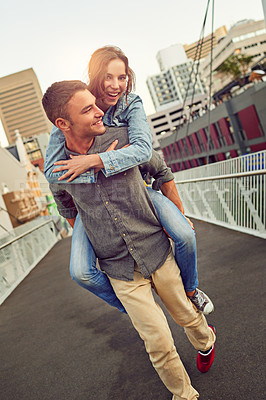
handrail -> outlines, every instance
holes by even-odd
[[[1,250],[7,246],[18,240],[43,226],[51,222],[55,223],[54,222],[53,219],[50,219],[46,221],[36,226],[35,226],[22,234],[21,234],[10,240],[4,244],[0,246],[0,250]]]
[[[238,173],[223,175],[219,175],[206,177],[200,178],[195,178],[184,180],[175,180],[175,183],[178,184],[188,183],[197,182],[226,179],[235,178],[241,177],[258,175],[262,175],[266,174],[266,169],[264,170],[259,170],[248,172]]]
[[[60,239],[56,223],[52,217],[44,221],[40,222],[35,220],[36,225],[29,228],[25,227],[26,231],[9,240],[0,246],[0,272],[0,306],[5,300],[20,283]]]
[[[174,173],[174,177],[177,188],[187,216],[198,219],[257,236],[262,238],[266,238],[266,199],[265,195],[266,191],[266,149],[258,152],[215,163],[202,166]]]

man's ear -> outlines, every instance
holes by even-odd
[[[63,118],[57,118],[55,122],[55,124],[62,132],[63,130],[63,132],[68,130],[70,126],[70,122],[67,120]]]

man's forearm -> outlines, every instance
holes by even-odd
[[[184,209],[180,198],[175,184],[174,180],[171,180],[171,181],[163,183],[161,186],[161,190],[164,195],[175,204],[182,214],[184,214]]]

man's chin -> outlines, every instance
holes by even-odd
[[[99,131],[98,135],[102,135],[106,132],[106,128],[104,126],[103,129],[100,131]]]

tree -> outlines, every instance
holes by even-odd
[[[221,66],[220,65],[219,71],[224,74],[227,75],[231,75],[232,79],[238,81],[239,85],[242,86],[245,84],[245,77],[248,71],[253,58],[254,57],[249,55],[243,54],[234,54],[227,58]]]

